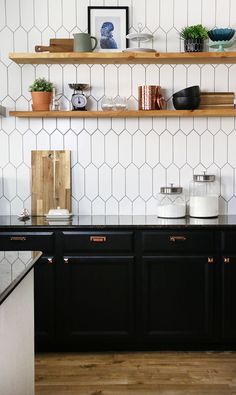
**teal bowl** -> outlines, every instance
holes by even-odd
[[[212,41],[228,41],[234,36],[235,32],[235,30],[230,28],[224,28],[216,29],[218,28],[208,31],[207,33],[209,37]]]

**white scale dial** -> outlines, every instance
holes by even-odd
[[[76,93],[72,95],[72,104],[75,109],[80,109],[85,107],[87,103],[87,99],[86,96],[80,93]]]

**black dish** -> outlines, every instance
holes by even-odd
[[[192,86],[187,88],[186,88],[179,91],[173,94],[173,97],[193,97],[200,96],[200,87],[198,86]]]
[[[198,108],[200,104],[200,96],[194,96],[192,97],[188,96],[186,97],[173,97],[173,104],[175,109],[178,110],[193,110]]]

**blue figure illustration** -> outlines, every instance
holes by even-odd
[[[101,34],[100,43],[100,47],[103,49],[117,49],[117,44],[113,37],[113,35],[112,33],[114,29],[114,27],[113,23],[109,22],[104,22],[101,28]]]

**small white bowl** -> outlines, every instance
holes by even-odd
[[[47,215],[50,216],[63,216],[68,215],[70,214],[68,209],[62,209],[59,207],[56,208],[58,209],[50,209]]]

